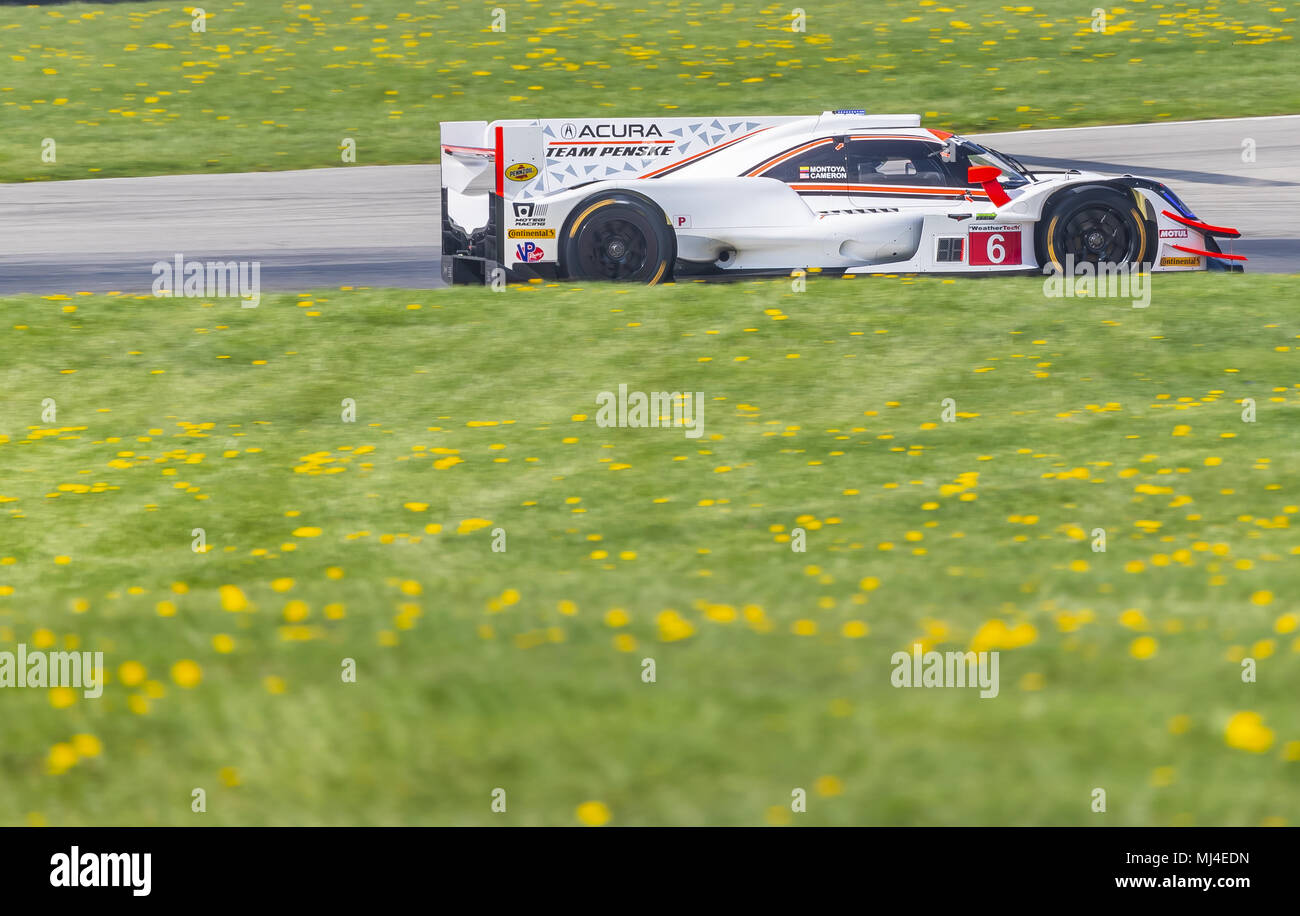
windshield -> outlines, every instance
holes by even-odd
[[[1009,187],[1018,187],[1028,183],[1028,179],[1024,173],[1023,167],[1018,167],[1013,158],[965,140],[960,147],[961,157],[964,161],[960,163],[963,169],[969,166],[994,166],[1002,172],[998,182]]]

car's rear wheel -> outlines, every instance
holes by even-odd
[[[1039,225],[1039,245],[1042,264],[1053,264],[1057,271],[1064,271],[1067,263],[1118,264],[1140,265],[1145,262],[1148,242],[1147,224],[1129,196],[1110,188],[1092,187],[1068,193],[1054,200]]]
[[[574,279],[637,282],[651,285],[668,279],[675,256],[675,237],[664,215],[653,203],[639,195],[628,192],[589,199],[575,208],[575,214],[564,231],[562,264],[567,276]]]

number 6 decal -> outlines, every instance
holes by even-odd
[[[976,266],[1022,266],[1020,226],[998,228],[998,231],[974,231],[970,232],[969,264]]]

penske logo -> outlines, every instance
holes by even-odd
[[[509,166],[505,171],[505,175],[509,180],[519,182],[530,180],[536,176],[538,172],[537,168],[533,165],[529,163],[517,163]]]

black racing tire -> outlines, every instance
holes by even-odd
[[[1109,187],[1093,185],[1065,191],[1052,198],[1039,221],[1036,240],[1040,263],[1045,267],[1050,264],[1058,272],[1063,272],[1067,256],[1072,256],[1076,265],[1083,262],[1140,265],[1148,263],[1151,244],[1149,225],[1130,195]]]
[[[669,280],[676,255],[676,237],[665,215],[651,200],[633,192],[616,192],[590,197],[577,206],[563,230],[561,268],[570,279],[633,282],[651,285]]]

